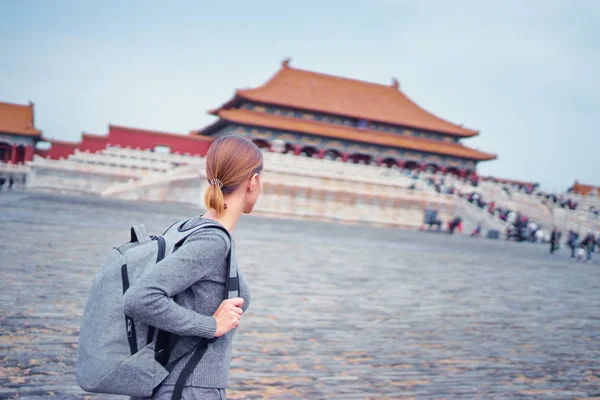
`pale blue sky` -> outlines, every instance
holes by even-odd
[[[36,103],[36,124],[48,137],[77,141],[82,131],[104,134],[109,123],[129,126],[185,133],[214,121],[206,112],[228,100],[236,88],[259,86],[278,70],[282,58],[290,56],[294,67],[386,84],[397,76],[403,91],[420,105],[445,119],[480,130],[480,137],[463,141],[467,145],[500,155],[498,160],[480,164],[479,174],[540,182],[548,190],[564,190],[576,180],[600,185],[600,143],[598,126],[600,115],[600,0],[520,0],[502,1],[474,0],[269,1],[121,1],[39,1],[1,0],[0,11],[0,101]]]

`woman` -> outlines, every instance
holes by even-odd
[[[201,229],[189,236],[178,250],[145,273],[125,293],[125,314],[150,325],[177,335],[219,339],[210,344],[201,360],[188,379],[182,393],[182,399],[225,399],[233,335],[250,301],[250,290],[238,267],[240,297],[222,301],[225,281],[229,246],[235,247],[224,232],[215,228]],[[215,140],[207,154],[206,173],[209,184],[204,199],[208,212],[187,222],[184,229],[207,224],[220,224],[232,234],[242,214],[251,212],[262,190],[262,152],[251,142],[238,136],[227,136]],[[189,356],[182,358],[151,399],[170,400],[178,376],[188,360]],[[177,344],[171,353],[176,352]]]

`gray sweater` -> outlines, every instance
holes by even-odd
[[[224,298],[224,288],[227,264],[226,259],[229,250],[230,242],[225,233],[217,229],[206,228],[190,235],[179,249],[144,273],[127,291],[124,297],[126,315],[180,336],[213,338],[216,331],[216,319],[212,316]],[[186,386],[218,388],[227,388],[233,338],[235,329],[209,345],[206,353],[187,381]],[[243,311],[247,309],[251,300],[249,288],[238,266],[240,295],[244,300]],[[173,385],[191,354],[181,360],[163,383],[169,385]],[[200,217],[196,217],[186,223],[185,229],[204,224],[215,224],[215,221]],[[177,352],[179,346],[184,347],[184,339],[172,351],[172,360]],[[235,250],[232,254],[236,268]]]

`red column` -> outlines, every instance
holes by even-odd
[[[378,157],[376,160],[377,166],[381,166],[383,164],[384,158],[382,157]]]
[[[34,151],[34,147],[31,145],[27,145],[26,149],[25,150],[25,158],[24,162],[26,163],[32,161],[33,159]]]
[[[425,171],[427,166],[426,164],[421,164],[419,168],[420,171]]]
[[[343,162],[347,162],[349,159],[349,154],[344,152],[345,153],[340,154],[342,155],[342,160]]]
[[[467,175],[465,170],[463,169],[462,168],[459,172],[461,178],[465,178],[466,176]]]
[[[401,160],[399,160],[398,163],[399,168],[404,168],[405,166],[405,161]]]
[[[323,159],[327,150],[325,149],[320,149],[318,152],[317,156],[319,159]]]
[[[294,153],[296,156],[300,155],[300,154],[302,150],[302,146],[300,145],[294,145]]]
[[[11,163],[13,164],[17,164],[17,145],[13,144],[11,148]]]
[[[440,167],[439,172],[444,175],[448,174],[447,173],[447,171],[446,167]]]

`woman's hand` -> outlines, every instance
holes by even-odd
[[[245,301],[240,297],[224,300],[213,315],[216,321],[217,328],[214,336],[219,337],[224,335],[236,327],[240,324],[241,315],[243,314],[242,306]]]

